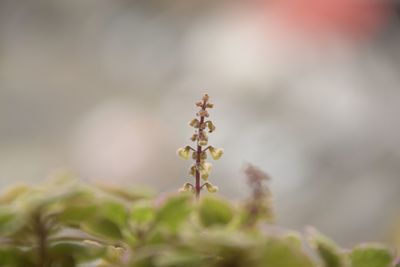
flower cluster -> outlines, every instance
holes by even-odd
[[[208,110],[215,106],[209,102],[209,97],[206,93],[200,102],[196,102],[196,106],[200,108],[200,109],[197,113],[195,118],[189,122],[189,125],[195,129],[195,132],[190,139],[192,141],[196,143],[196,147],[194,148],[189,145],[182,148],[178,149],[177,154],[183,159],[188,160],[191,156],[194,161],[189,170],[189,174],[195,178],[195,184],[187,183],[184,184],[180,191],[186,192],[190,191],[195,193],[197,199],[199,196],[201,191],[204,187],[211,193],[218,191],[218,187],[211,184],[209,177],[212,168],[212,164],[206,161],[208,152],[214,160],[218,160],[223,155],[223,150],[214,148],[213,146],[208,146],[208,133],[215,131],[215,126],[212,121],[208,119],[209,115]],[[200,183],[202,179],[203,184]]]

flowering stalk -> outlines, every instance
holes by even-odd
[[[196,114],[196,118],[190,121],[189,125],[195,129],[195,132],[192,136],[190,140],[196,143],[196,149],[188,145],[183,148],[178,149],[177,153],[181,158],[186,159],[190,158],[191,151],[194,162],[190,168],[189,173],[191,175],[195,178],[195,184],[185,183],[180,190],[184,192],[190,191],[195,193],[196,199],[199,198],[201,190],[205,187],[211,193],[218,191],[218,187],[213,185],[209,181],[209,176],[212,166],[210,162],[206,162],[207,156],[207,150],[213,159],[218,160],[223,154],[223,149],[217,149],[211,146],[208,146],[208,141],[207,128],[209,134],[215,130],[215,126],[211,120],[208,120],[209,114],[207,110],[213,108],[213,104],[209,102],[209,97],[206,93],[200,102],[196,102],[196,106],[201,109]],[[203,180],[204,184],[201,184],[201,180]]]

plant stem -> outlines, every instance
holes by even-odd
[[[196,181],[195,186],[196,200],[199,200],[200,194],[202,188],[200,184],[200,169],[201,159],[202,147],[198,144],[197,143],[197,148],[196,167]],[[201,126],[204,122],[205,117],[204,116],[200,116],[200,121],[199,125]],[[199,137],[202,135],[203,129],[200,127],[199,126],[198,137]],[[206,108],[206,101],[203,100],[202,110],[205,110]]]
[[[47,243],[48,231],[46,228],[45,223],[43,220],[41,210],[38,210],[33,216],[33,223],[38,243],[38,266],[41,267],[47,267],[48,265],[47,252]]]

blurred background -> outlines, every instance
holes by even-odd
[[[56,170],[68,170],[86,181],[152,187],[162,193],[175,191],[188,179],[187,170],[189,162],[180,161],[175,153],[177,148],[188,144],[192,131],[187,124],[197,112],[194,103],[207,91],[216,107],[210,114],[218,129],[210,137],[210,144],[226,149],[224,157],[214,165],[212,182],[220,187],[220,194],[235,200],[245,198],[248,193],[242,170],[246,162],[253,163],[271,175],[278,222],[285,227],[302,230],[305,225],[313,225],[345,246],[368,240],[387,241],[391,225],[400,211],[400,89],[400,27],[399,5],[395,1],[353,0],[120,0],[0,0],[0,191],[14,183],[35,183],[43,181]]]

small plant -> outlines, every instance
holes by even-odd
[[[400,267],[398,253],[382,244],[364,243],[349,250],[340,248],[337,244],[311,227],[305,235],[296,231],[276,230],[265,226],[273,220],[270,190],[265,184],[270,178],[256,166],[248,165],[245,172],[251,193],[246,200],[235,203],[213,196],[204,197],[198,203],[188,194],[175,194],[161,200],[156,197],[126,186],[122,187],[96,186],[61,177],[60,181],[32,186],[16,186],[5,192],[0,194],[0,267],[266,267]],[[188,183],[183,186],[183,191],[192,191],[198,199],[201,190],[204,186],[212,193],[218,189],[208,181],[211,165],[205,161],[207,149],[215,160],[222,156],[222,150],[208,146],[206,131],[213,132],[216,128],[208,118],[207,108],[214,107],[208,102],[209,98],[206,94],[196,105],[201,109],[190,123],[196,130],[192,138],[196,145],[196,150],[188,146],[177,151],[180,156],[187,159],[192,155],[195,162],[189,170],[196,180],[195,185]]]
[[[195,129],[195,131],[190,140],[196,144],[195,149],[189,145],[178,149],[177,154],[183,159],[188,160],[191,154],[194,161],[189,170],[189,174],[195,178],[195,185],[187,181],[179,191],[186,192],[194,192],[197,200],[199,198],[201,190],[205,187],[209,192],[213,193],[218,191],[218,187],[213,185],[209,180],[209,176],[212,168],[212,163],[206,162],[207,156],[207,150],[213,159],[218,160],[223,154],[223,149],[218,149],[208,145],[207,129],[209,134],[215,131],[215,124],[210,120],[208,120],[209,114],[207,109],[211,109],[215,106],[209,102],[209,97],[206,93],[200,101],[196,102],[196,106],[201,109],[196,113],[196,117],[189,122],[189,125]],[[203,180],[204,184],[201,184],[201,180]]]

